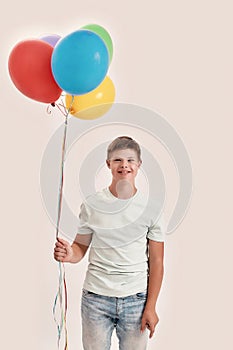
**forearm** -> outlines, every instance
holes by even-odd
[[[72,250],[72,254],[71,258],[69,262],[72,263],[78,263],[83,258],[88,247],[78,244],[75,242],[73,242],[71,246]]]
[[[155,309],[158,296],[161,288],[164,272],[163,261],[160,260],[156,261],[151,260],[153,261],[149,261],[149,267],[148,288],[148,293],[146,307],[148,308]]]
[[[150,338],[152,337],[155,329],[155,327],[159,320],[158,316],[155,309],[157,300],[160,290],[162,283],[164,271],[163,265],[164,249],[164,242],[155,241],[148,239],[149,265],[148,288],[147,299],[141,322],[141,331],[144,331],[146,327],[150,330]]]

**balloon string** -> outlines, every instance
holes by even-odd
[[[64,350],[68,350],[68,338],[66,322],[67,308],[67,292],[65,276],[65,270],[64,263],[59,262],[59,282],[58,291],[55,297],[53,308],[53,312],[55,323],[56,321],[58,336],[58,340],[57,344],[59,350],[62,333],[63,327],[65,331],[65,345]],[[58,212],[56,230],[56,239],[58,239],[61,214],[63,194],[64,176],[64,167],[66,148],[67,127],[68,125],[68,116],[72,106],[74,98],[72,95],[72,100],[69,109],[66,110],[64,128],[62,147],[61,171],[60,178],[59,192],[58,201]],[[60,312],[60,322],[57,321],[56,314],[56,309],[59,300]],[[65,297],[65,301],[63,304],[63,292]],[[63,113],[59,107],[57,108]],[[62,307],[64,303],[64,308]]]
[[[59,227],[61,215],[62,201],[63,190],[64,180],[64,164],[65,152],[66,140],[68,119],[66,114],[65,121],[65,125],[63,138],[62,151],[61,171],[61,175],[59,189],[58,209],[57,223],[56,228],[56,238],[58,238],[59,231]]]
[[[51,109],[51,105],[48,105],[46,110],[47,114],[50,114],[50,116],[52,112]]]
[[[56,104],[57,107],[62,114],[66,117],[66,109],[63,103],[61,104]],[[63,107],[64,111],[60,108]]]
[[[72,100],[70,105],[65,116],[65,121],[64,126],[65,124],[64,130],[62,146],[62,150],[61,169],[61,173],[59,190],[58,209],[58,213],[56,229],[56,238],[58,238],[59,231],[59,227],[61,215],[62,201],[63,193],[64,175],[64,164],[65,160],[66,144],[67,129],[68,123],[68,116],[72,107],[72,105],[74,100],[74,96],[72,96]]]

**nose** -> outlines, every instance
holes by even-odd
[[[122,160],[121,167],[123,168],[127,168],[128,167],[127,160]]]

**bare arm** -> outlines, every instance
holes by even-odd
[[[157,300],[160,290],[163,278],[164,268],[163,269],[164,247],[164,243],[151,240],[149,240],[149,271],[148,290],[148,294],[145,309],[143,314],[141,326],[141,330],[144,331],[146,327],[150,330],[150,339],[153,335],[155,327],[159,320],[156,311],[156,304]]]
[[[67,241],[66,241],[60,238],[57,239],[54,250],[54,256],[55,260],[63,262],[76,263],[80,261],[85,255],[88,249],[89,245],[91,241],[91,236],[90,234],[84,235],[78,235],[78,233],[74,241],[71,246]]]

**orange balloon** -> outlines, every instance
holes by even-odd
[[[100,117],[104,115],[111,107],[115,99],[115,88],[113,83],[111,79],[107,76],[103,81],[97,88],[86,94],[74,96],[67,94],[65,98],[66,107],[70,112],[70,114],[78,118],[83,119],[95,119]]]

